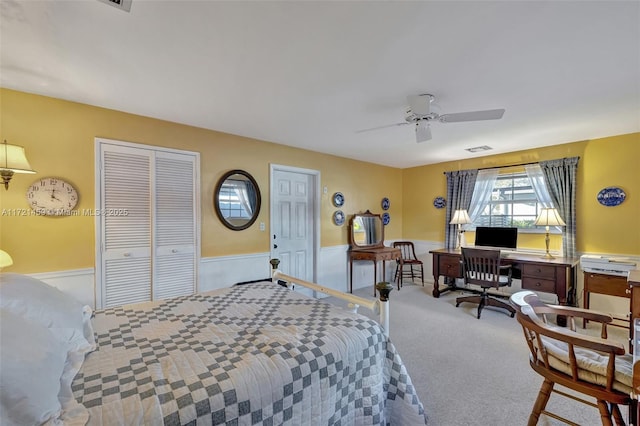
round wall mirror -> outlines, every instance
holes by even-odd
[[[224,174],[218,182],[215,189],[213,202],[216,213],[224,225],[233,230],[242,230],[251,226],[257,218],[261,204],[261,198],[259,188],[254,178],[248,172],[241,170],[233,170]]]

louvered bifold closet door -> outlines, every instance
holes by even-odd
[[[156,152],[155,168],[154,237],[155,256],[153,296],[154,300],[183,295],[194,294],[196,287],[196,194],[195,188],[196,164],[194,156],[165,152]]]
[[[106,307],[151,300],[152,229],[151,222],[151,184],[152,152],[144,150],[119,147],[115,150],[103,146],[102,155],[102,203],[101,210],[103,230],[102,305]]]

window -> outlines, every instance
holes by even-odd
[[[499,175],[496,179],[486,205],[473,222],[473,226],[512,227],[531,230],[542,228],[534,225],[535,220],[543,204],[538,200],[530,179],[525,171]]]

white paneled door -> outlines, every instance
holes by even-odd
[[[280,259],[279,269],[285,273],[309,281],[315,281],[315,254],[318,241],[317,230],[318,213],[317,198],[317,173],[309,171],[272,166],[271,179],[271,257]]]
[[[199,155],[195,153],[96,139],[97,160],[96,211],[100,213],[96,218],[97,256],[97,307],[106,307],[191,294],[196,291],[199,256],[199,187]]]

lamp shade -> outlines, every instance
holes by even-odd
[[[26,157],[24,148],[21,146],[8,144],[5,140],[4,143],[0,144],[0,170],[5,171],[10,171],[16,173],[35,173],[28,162]]]
[[[535,225],[548,226],[566,226],[566,224],[560,216],[556,208],[543,208],[540,212],[534,223]]]
[[[450,224],[467,224],[471,223],[471,221],[466,209],[462,209],[460,210],[455,210],[452,220],[451,219]]]
[[[13,261],[10,255],[6,252],[2,250],[0,250],[0,268],[6,267],[12,265]]]

